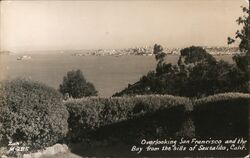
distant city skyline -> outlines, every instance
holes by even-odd
[[[63,50],[100,49],[117,49],[146,46],[152,46],[157,43],[170,48],[184,47],[192,45],[209,46],[227,46],[227,36],[232,37],[239,27],[234,20],[243,14],[240,6],[247,6],[246,0],[187,0],[143,1],[131,1],[126,1],[0,1],[1,10],[0,19],[0,50],[17,52],[24,51]]]

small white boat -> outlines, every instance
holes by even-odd
[[[31,56],[24,55],[23,56],[19,56],[18,55],[17,60],[27,60],[31,59]]]

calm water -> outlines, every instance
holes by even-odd
[[[12,79],[20,77],[23,78],[27,78],[38,81],[42,82],[57,89],[63,78],[69,70],[81,69],[86,79],[94,84],[99,93],[100,96],[110,96],[116,92],[121,90],[126,87],[129,83],[133,83],[139,80],[141,76],[147,74],[148,71],[155,69],[156,64],[154,56],[121,56],[117,57],[113,56],[71,56],[71,54],[63,54],[58,53],[54,54],[24,54],[31,56],[32,59],[28,60],[17,60],[17,57],[23,54],[2,55],[0,59],[1,65],[0,64],[2,74],[0,79]],[[167,57],[167,61],[174,63],[178,60],[178,56],[172,55]],[[218,56],[217,58],[232,62],[231,56]]]

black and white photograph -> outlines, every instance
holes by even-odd
[[[249,158],[250,84],[250,33],[249,0],[0,0],[0,158],[70,158],[99,157],[146,158],[167,157],[238,157]]]

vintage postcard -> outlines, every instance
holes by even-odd
[[[249,0],[99,0],[1,0],[0,5],[0,157],[41,158],[120,157],[249,157],[249,109],[250,101],[249,70],[250,66],[249,37]]]

